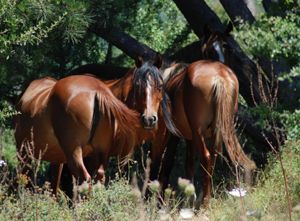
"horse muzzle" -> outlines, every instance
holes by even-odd
[[[141,117],[142,125],[144,129],[152,129],[156,127],[157,123],[157,116],[148,116],[150,117],[143,115]]]

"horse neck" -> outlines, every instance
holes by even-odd
[[[105,83],[110,89],[115,96],[116,97],[123,102],[125,102],[132,87],[132,76],[133,71],[129,71],[126,75],[121,78],[117,79],[104,81],[106,82]]]
[[[123,79],[114,79],[112,80],[107,80],[103,82],[108,86],[108,87],[114,95],[116,97],[119,99],[120,99],[122,92],[122,87],[120,86],[122,82],[120,81]]]
[[[166,69],[165,69],[163,73],[163,77],[166,90],[166,92],[170,95],[171,92],[180,88],[183,82],[186,71],[187,65],[185,64],[178,63]]]

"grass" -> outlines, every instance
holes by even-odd
[[[62,220],[66,221],[71,220],[158,220],[159,214],[158,201],[156,197],[149,198],[147,201],[142,200],[140,191],[136,187],[132,187],[127,179],[123,178],[118,178],[110,182],[107,187],[96,185],[89,197],[82,197],[70,208],[68,199],[62,195],[57,198],[52,196],[48,183],[32,192],[20,186],[14,194],[8,194],[8,190],[5,184],[0,185],[0,221],[5,220]],[[284,186],[284,182],[279,162],[275,156],[270,156],[268,165],[266,169],[260,172],[257,185],[248,189],[248,193],[243,199],[234,197],[229,195],[224,191],[218,191],[212,200],[208,209],[201,209],[192,220],[212,220],[216,221],[243,220],[242,218],[248,212],[254,216],[247,216],[248,221],[254,220],[277,221],[287,220],[288,217]],[[289,189],[293,208],[300,203],[300,155],[299,151],[300,141],[294,140],[289,140],[283,148],[282,157],[287,176]],[[9,167],[13,168],[16,164],[14,144],[11,135],[11,131],[5,131],[2,136],[1,140],[3,156],[8,163]],[[175,198],[173,192],[171,198],[164,208],[174,220],[178,220],[179,214],[179,204],[180,198]],[[300,212],[293,211],[292,216],[292,220],[300,220]]]
[[[278,160],[273,155],[270,160],[265,172],[261,172],[259,183],[249,191],[252,191],[241,201],[239,198],[227,197],[216,198],[212,200],[210,208],[209,216],[211,220],[221,221],[222,220],[234,220],[238,217],[245,214],[245,212],[255,212],[257,216],[261,215],[261,220],[268,221],[278,221],[287,220],[288,215],[287,210],[287,204],[285,196],[284,181]],[[287,175],[289,190],[292,202],[292,206],[295,206],[300,203],[300,155],[297,150],[300,144],[300,141],[288,141],[283,149],[282,156],[284,165]],[[296,211],[292,213],[292,220],[300,220],[300,213]],[[251,217],[247,220],[258,220],[254,217]]]

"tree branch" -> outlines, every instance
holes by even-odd
[[[132,58],[135,59],[139,56],[143,56],[144,59],[151,59],[155,58],[157,52],[156,52],[147,46],[141,43],[140,43],[135,39],[134,38],[118,29],[114,28],[105,28],[96,24],[94,24],[89,28],[89,32],[90,31],[101,37],[107,41],[113,44],[121,50],[126,54]]]

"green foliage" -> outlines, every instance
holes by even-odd
[[[43,15],[37,15],[37,11],[33,4],[46,5],[46,1],[20,1],[22,2],[6,0],[1,0],[0,5],[1,5],[0,12],[0,34],[0,60],[5,60],[9,59],[12,54],[16,52],[16,48],[21,46],[25,46],[28,44],[33,45],[37,45],[42,42],[43,39],[46,38],[51,31],[60,24],[63,18],[63,14],[56,14],[54,18],[48,20],[48,15],[52,13],[50,9],[48,14],[48,7],[44,7],[39,10],[43,12]]]
[[[11,119],[11,118],[17,114],[19,113],[14,109],[14,107],[7,102],[5,101],[0,101],[0,128],[6,126],[8,121],[9,123]]]
[[[287,133],[287,138],[290,140],[300,140],[300,110],[295,110],[295,111],[291,113],[292,112],[286,111],[284,112],[280,115],[286,129]],[[298,148],[298,154],[300,154],[300,145]]]
[[[10,130],[6,129],[0,133],[0,159],[2,159],[7,163],[8,167],[12,170],[16,168],[18,163],[16,153],[16,148],[14,139],[13,134],[13,130]]]
[[[250,24],[246,23],[242,24],[239,32],[235,33],[235,37],[241,42],[244,50],[250,55],[257,57],[263,57],[276,60],[280,58],[286,58],[292,66],[299,63],[300,51],[300,31],[299,27],[300,21],[300,17],[296,14],[291,13],[284,18],[280,17],[271,17],[263,16],[257,20],[254,24]]]
[[[158,0],[155,1],[151,0],[144,0],[139,3],[138,8],[134,22],[132,26],[128,31],[139,40],[152,48],[162,53],[163,53],[168,49],[174,47],[175,50],[188,43],[189,43],[197,38],[193,33],[192,35],[190,30],[186,30],[187,26],[187,22],[176,6],[174,2],[170,1]],[[177,37],[183,34],[185,36],[180,42],[176,42]],[[175,52],[173,51],[169,51],[169,53]],[[174,41],[176,43],[173,45]]]

